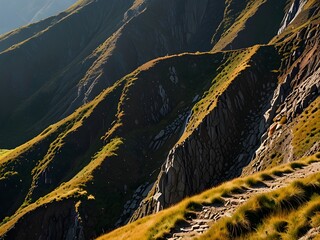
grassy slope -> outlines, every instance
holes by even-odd
[[[0,157],[2,157],[4,155],[9,153],[10,151],[11,150],[4,149],[0,149]]]
[[[184,54],[157,59],[144,65],[131,74],[121,80],[98,96],[95,100],[84,106],[67,118],[51,126],[38,136],[25,144],[0,157],[0,183],[2,187],[11,186],[6,195],[0,197],[1,205],[6,207],[0,211],[1,217],[10,216],[5,219],[6,225],[0,227],[2,234],[25,214],[35,211],[44,204],[57,200],[59,195],[65,196],[62,200],[71,198],[78,199],[91,195],[95,197],[94,201],[82,200],[82,206],[93,214],[100,209],[107,209],[107,206],[112,206],[112,211],[100,212],[101,216],[93,216],[97,221],[94,227],[97,232],[106,227],[110,227],[117,219],[125,201],[138,186],[146,181],[155,180],[157,174],[149,175],[160,167],[169,151],[179,139],[181,130],[173,134],[162,147],[155,151],[149,148],[150,136],[155,136],[163,129],[172,123],[177,117],[193,108],[193,115],[187,128],[187,132],[182,138],[186,137],[214,106],[218,97],[227,87],[244,69],[249,68],[249,60],[259,51],[269,50],[264,47],[256,46],[247,50],[214,53],[192,54]],[[103,164],[90,169],[96,173],[90,178],[80,174],[86,166],[89,166],[106,144],[114,141],[119,138],[119,149],[115,153],[117,157],[104,157]],[[170,111],[164,115],[159,114],[162,100],[159,94],[160,84],[170,100]],[[179,79],[178,83],[174,83],[170,80],[169,69],[172,65],[176,69]],[[128,194],[124,196],[122,192],[124,184],[128,185]],[[193,101],[196,95],[201,96],[196,105]],[[141,106],[140,112],[129,106]],[[66,184],[64,188],[59,187],[62,183]],[[17,200],[13,203],[9,200],[13,198]],[[77,177],[78,184],[73,181]],[[47,174],[50,180],[45,180]],[[155,116],[156,120],[150,116]]]
[[[320,185],[320,174],[316,173],[304,179],[298,180],[286,187],[253,197],[236,211],[231,218],[224,218],[216,222],[207,233],[197,239],[260,239],[296,239],[304,235],[307,231],[313,227],[319,227],[319,223],[320,217],[319,213],[320,207],[319,201]]]
[[[224,64],[220,65],[217,76],[212,80],[211,86],[208,91],[205,92],[200,101],[197,102],[192,109],[192,115],[187,125],[184,133],[180,138],[179,142],[181,142],[187,138],[199,125],[205,117],[208,114],[216,107],[217,101],[219,96],[225,91],[232,81],[246,69],[251,67],[250,66],[249,62],[253,55],[256,54],[260,47],[261,46],[255,46],[248,49],[227,53],[227,59]]]
[[[320,137],[320,96],[315,101],[311,103],[309,107],[301,114],[295,123],[293,129],[293,142],[292,140],[294,155],[300,157],[317,142],[319,141]]]
[[[33,25],[9,36],[7,42],[4,38],[0,44],[9,47],[4,51],[0,53],[0,70],[3,75],[3,79],[0,83],[1,92],[0,99],[8,102],[2,105],[2,110],[0,114],[0,122],[3,127],[0,136],[0,144],[8,148],[14,147],[39,133],[50,124],[60,119],[76,97],[77,93],[77,85],[86,72],[97,57],[91,55],[95,49],[116,31],[125,11],[131,6],[129,1],[112,1],[106,2],[86,1],[80,1],[62,16]],[[48,45],[53,46],[48,49]]]
[[[156,151],[148,149],[149,139],[141,141],[146,136],[155,136],[164,128],[172,123],[179,115],[191,109],[194,104],[192,100],[196,95],[204,96],[209,90],[214,93],[212,82],[224,68],[219,65],[227,66],[230,58],[224,57],[235,53],[226,53],[186,54],[158,59],[146,64],[130,75],[121,80],[98,96],[95,100],[84,106],[67,118],[51,126],[34,139],[0,157],[0,183],[3,189],[7,188],[7,194],[0,197],[1,205],[5,206],[1,212],[2,218],[6,217],[0,229],[2,235],[24,216],[28,216],[44,205],[58,201],[64,201],[68,199],[81,200],[84,209],[91,209],[90,214],[112,205],[112,211],[104,212],[100,217],[94,216],[97,220],[94,228],[98,231],[113,224],[119,215],[126,198],[130,197],[133,190],[146,181],[155,180],[156,174],[150,178],[150,174],[162,164],[165,157],[178,139],[180,131],[172,135],[163,147]],[[165,89],[170,101],[170,112],[163,116],[159,115],[159,109],[150,110],[150,104],[161,100],[160,96],[155,98],[158,94],[160,84]],[[174,65],[179,77],[179,82],[175,85],[169,80],[168,69]],[[141,104],[145,102],[139,112],[129,106]],[[128,185],[128,194],[124,196],[122,191],[124,183]],[[154,122],[151,118],[151,114],[157,115],[158,120]],[[114,151],[109,150],[111,144],[117,146]],[[51,184],[45,183],[46,173]],[[94,201],[86,199],[90,195],[94,196]],[[137,148],[142,149],[139,153],[135,152]],[[112,184],[108,185],[107,178]],[[12,198],[17,199],[13,204]],[[136,140],[140,139],[138,146]],[[146,98],[141,100],[141,95]]]
[[[93,172],[100,167],[103,161],[107,158],[114,156],[118,148],[122,143],[121,139],[114,139],[96,154],[91,161],[91,162],[69,181],[62,184],[57,188],[53,191],[43,197],[32,203],[20,208],[14,215],[4,220],[0,228],[0,237],[4,234],[22,217],[26,214],[31,212],[38,208],[54,202],[57,202],[69,199],[76,199],[81,201],[88,200],[94,200],[94,196],[88,193],[85,189],[85,185],[93,179]]]
[[[238,15],[234,22],[222,35],[220,39],[215,45],[213,49],[213,51],[225,49],[225,47],[231,43],[237,36],[238,32],[239,32],[245,28],[245,24],[248,19],[254,15],[259,8],[265,1],[266,0],[261,0],[257,1],[251,2],[249,1],[247,5],[242,13]]]
[[[161,123],[155,127],[147,126],[148,131],[132,132],[125,138],[113,137],[119,135],[119,129],[124,132],[129,129],[136,130],[131,117],[137,113],[129,109],[131,94],[147,83],[146,79],[152,79],[155,75],[152,71],[149,76],[144,78],[145,82],[132,79],[126,83],[126,88],[121,81],[114,88],[121,92],[116,94],[118,97],[111,101],[117,102],[115,106],[117,109],[110,112],[108,129],[101,131],[99,136],[95,136],[96,145],[83,154],[85,159],[55,185],[55,189],[42,189],[38,192],[34,191],[33,187],[45,166],[57,162],[56,167],[60,166],[59,158],[70,160],[70,153],[63,155],[58,154],[61,149],[68,149],[67,143],[72,141],[68,136],[73,135],[80,138],[77,134],[96,108],[99,102],[102,109],[111,102],[96,100],[83,107],[74,114],[61,122],[50,127],[36,138],[11,152],[0,157],[1,167],[1,177],[12,178],[16,184],[23,189],[23,194],[19,196],[19,204],[23,205],[10,219],[6,219],[7,223],[0,228],[2,233],[14,224],[20,217],[29,212],[36,210],[37,206],[50,202],[70,198],[85,199],[86,202],[89,196],[93,195],[97,201],[103,202],[106,195],[98,195],[103,189],[92,187],[89,192],[86,186],[93,179],[98,183],[102,178],[91,178],[93,172],[99,172],[102,159],[111,158],[116,154],[121,154],[123,149],[119,150],[125,141],[132,143],[137,136],[148,133],[157,133],[169,120],[161,119]],[[205,54],[189,56],[188,64],[181,63],[182,56],[172,63],[181,65],[177,69],[190,69],[197,58],[208,58],[197,73],[191,71],[180,77],[186,81],[181,87],[182,91],[175,95],[171,93],[175,98],[176,105],[173,111],[173,115],[186,108],[190,107],[192,98],[197,95],[204,96],[197,109],[201,109],[202,104],[206,104],[207,99],[214,97],[226,87],[230,79],[223,74],[227,73],[234,77],[247,66],[246,56],[252,56],[259,47],[255,47],[248,50],[243,50],[244,55],[238,59],[232,57],[222,64],[220,70],[216,72],[218,66],[215,62],[219,62],[224,55],[230,56],[234,53],[219,53],[215,55]],[[162,235],[178,219],[183,219],[185,211],[177,209],[169,214],[177,214],[178,218],[169,218],[165,213],[161,213],[164,224],[155,219],[152,224],[145,222],[144,227],[159,225],[159,229],[153,230],[152,235]],[[168,63],[158,72],[163,72],[159,79],[167,77],[167,68],[172,65],[169,58]],[[45,150],[42,157],[36,156],[38,146]],[[155,60],[151,65],[141,70],[147,70],[158,64]],[[102,137],[111,145],[106,145],[98,140]],[[96,99],[104,99],[109,95],[105,93]],[[21,178],[16,178],[18,172],[19,176],[26,176],[21,185]],[[199,120],[207,113],[199,111]],[[14,192],[11,196],[8,192],[9,199],[18,194]],[[188,95],[188,103],[182,100]],[[206,74],[199,75],[205,68]],[[66,182],[63,187],[59,186],[61,182]],[[158,157],[159,165],[163,157]],[[224,79],[224,81],[218,82],[216,73],[219,80]],[[146,234],[144,229],[140,234]],[[114,120],[118,124],[111,124]],[[121,103],[117,105],[120,97]],[[169,147],[161,153],[168,151]],[[120,208],[120,203],[115,207]],[[188,201],[182,204],[188,205]],[[102,226],[107,224],[101,222]],[[84,170],[87,174],[82,174]]]
[[[218,29],[217,36],[214,38],[220,37],[214,41],[216,41],[212,51],[217,51],[225,49],[235,49],[247,47],[257,44],[265,44],[275,35],[277,31],[283,16],[286,0],[268,0],[246,1],[239,3],[231,0],[227,2],[230,6],[227,7],[221,29]],[[273,18],[266,21],[264,20],[270,16],[271,10]],[[223,33],[218,33],[223,30]]]
[[[161,239],[177,224],[182,221],[187,217],[188,213],[192,212],[192,206],[198,205],[203,205],[217,201],[225,194],[230,194],[243,187],[248,187],[253,179],[257,181],[262,181],[267,176],[274,176],[274,173],[286,172],[294,170],[295,165],[291,164],[283,165],[245,178],[241,178],[225,183],[220,186],[207,191],[203,193],[187,199],[176,205],[166,210],[160,212],[154,215],[149,216],[114,231],[99,238],[105,240],[111,239],[115,240],[120,239]],[[293,184],[275,191],[272,191],[268,194],[260,195],[251,199],[235,213],[231,219],[227,219],[223,218],[213,225],[207,234],[200,239],[220,239],[224,236],[227,239],[234,239],[235,234],[241,232],[243,227],[245,233],[245,227],[252,231],[253,228],[248,228],[254,225],[256,219],[246,219],[243,211],[258,211],[258,208],[265,207],[265,203],[269,214],[263,217],[267,217],[272,216],[272,213],[276,214],[284,213],[284,210],[291,210],[290,214],[302,214],[304,210],[310,208],[315,204],[318,197],[312,194],[319,192],[320,178],[319,174],[315,174],[309,178],[293,183]],[[292,203],[288,196],[295,196],[295,194],[302,194],[297,197],[306,195],[310,197],[305,199],[305,204],[296,213],[290,208]],[[303,164],[309,164],[315,161],[320,161],[320,153],[316,156],[302,159],[296,163]],[[230,223],[235,224],[239,224],[239,232],[231,232],[227,227]],[[276,201],[283,203],[280,208],[276,202],[271,205],[267,205],[269,202],[269,198],[275,198]],[[315,224],[305,221],[308,228],[317,224],[316,218],[311,220]],[[312,215],[312,217],[318,217],[318,215]],[[290,219],[288,224],[292,224]],[[244,222],[244,226],[240,225]],[[291,220],[294,221],[294,216]]]
[[[83,191],[83,186],[92,179],[91,174],[100,165],[102,160],[111,156],[116,148],[122,141],[116,138],[112,140],[99,151],[100,144],[95,145],[92,156],[82,156],[82,160],[78,165],[73,165],[71,169],[66,164],[70,161],[66,152],[64,162],[58,160],[56,155],[64,149],[64,145],[68,143],[67,137],[75,133],[85,125],[87,120],[94,117],[93,110],[106,105],[104,101],[113,102],[109,97],[121,87],[121,82],[114,87],[109,89],[99,96],[92,102],[81,108],[67,118],[51,126],[38,136],[32,140],[21,146],[0,157],[0,171],[2,188],[7,185],[12,187],[7,192],[6,196],[2,196],[1,202],[3,206],[9,206],[6,213],[10,215],[15,211],[17,212],[10,219],[5,218],[6,225],[1,226],[0,231],[2,235],[5,232],[24,214],[51,201],[55,201],[82,195]],[[66,175],[65,181],[64,185],[56,184],[49,186],[42,186],[38,183],[40,175],[51,165],[55,163],[57,168],[66,169]],[[16,198],[14,205],[10,201],[11,198]],[[110,110],[111,117],[116,115]],[[41,152],[36,150],[42,149]],[[106,117],[106,123],[108,118]]]

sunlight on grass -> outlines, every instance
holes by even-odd
[[[248,185],[255,184],[276,178],[275,174],[292,172],[297,166],[306,165],[320,161],[320,153],[316,155],[302,159],[296,162],[279,166],[275,168],[258,173],[248,177],[236,179],[206,191],[193,197],[189,198],[170,208],[153,215],[148,216],[114,231],[99,238],[100,240],[141,239],[163,239],[166,234],[180,222],[185,221],[188,213],[192,212],[194,208],[200,208],[204,205],[213,204],[223,204],[224,201],[222,197],[244,192]],[[260,222],[259,218],[263,219],[269,217],[271,213],[279,214],[296,209],[296,204],[307,203],[310,199],[315,202],[317,198],[313,197],[313,192],[320,188],[320,174],[315,174],[307,178],[294,182],[288,186],[263,194],[255,196],[237,210],[235,214],[230,218],[223,218],[213,225],[209,232],[198,239],[234,239],[233,237],[239,237],[243,233],[250,233],[251,230],[256,228],[257,224]],[[275,215],[274,224],[277,229],[283,229],[285,223],[281,222],[278,215]],[[312,221],[317,222],[314,218]]]

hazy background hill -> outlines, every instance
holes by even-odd
[[[18,0],[14,1],[10,0],[0,0],[0,34],[2,34],[25,25],[47,18],[47,17],[55,15],[71,6],[77,0],[32,0],[28,1],[22,0]]]

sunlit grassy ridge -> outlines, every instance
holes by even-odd
[[[10,151],[11,150],[4,149],[0,149],[0,157],[4,155],[9,153]]]
[[[231,195],[239,191],[244,188],[251,187],[253,183],[259,183],[283,173],[293,172],[295,168],[318,161],[320,161],[320,152],[316,155],[311,157],[305,158],[293,163],[279,166],[270,170],[255,174],[251,176],[237,179],[223,184],[217,187],[195,196],[184,200],[178,204],[168,209],[144,218],[116,230],[99,238],[104,240],[113,239],[161,239],[173,228],[179,223],[184,221],[192,211],[193,206],[201,206],[223,201],[222,196]],[[293,205],[299,203],[307,203],[307,206],[312,206],[318,198],[315,194],[319,193],[320,187],[320,175],[317,173],[305,179],[297,181],[289,185],[278,190],[271,191],[267,193],[253,197],[234,214],[232,218],[223,218],[213,225],[209,232],[200,239],[221,239],[222,236],[228,239],[232,239],[237,235],[231,235],[241,233],[241,231],[250,233],[252,225],[256,223],[256,217],[253,219],[246,219],[246,213],[259,214],[262,207],[268,208],[267,215],[260,215],[264,217],[272,216],[272,214],[289,213],[290,210],[294,211]],[[231,223],[235,227],[229,228]]]
[[[243,77],[247,78],[246,74],[256,67],[251,66],[255,64],[267,55],[272,56],[273,57],[273,61],[269,63],[268,67],[269,71],[277,72],[278,54],[273,46],[267,46],[257,45],[249,48],[231,51],[223,52],[225,55],[223,60],[217,69],[217,73],[212,79],[207,91],[205,91],[198,102],[193,106],[190,118],[186,126],[185,130],[178,143],[182,142],[192,134],[192,133],[213,110],[215,109],[220,98],[234,81]]]
[[[56,202],[68,199],[80,199],[84,198],[89,200],[94,199],[94,196],[89,194],[86,190],[86,184],[93,179],[93,174],[95,170],[97,170],[105,159],[111,157],[115,155],[118,148],[122,143],[121,139],[114,139],[96,154],[89,164],[84,168],[74,177],[69,181],[62,184],[57,188],[44,197],[39,198],[36,202],[32,203],[20,208],[12,217],[6,218],[4,222],[0,226],[0,235],[3,235],[10,228],[24,215],[31,212],[37,208],[44,206],[53,202]]]
[[[227,6],[223,22],[215,37],[216,43],[214,46],[212,51],[217,51],[225,49],[236,49],[251,46],[255,44],[265,44],[275,35],[278,29],[275,25],[279,25],[284,13],[283,10],[287,1],[285,0],[268,0],[246,1],[242,1],[240,2],[231,0],[227,2]],[[270,15],[270,11],[272,11],[272,18],[273,24],[269,21],[264,21]],[[250,39],[249,35],[254,35],[256,38],[254,43]]]
[[[301,156],[316,143],[319,142],[320,138],[320,96],[316,100],[311,103],[309,107],[304,110],[304,111],[299,117],[293,129],[293,149],[295,156],[299,157]]]
[[[225,48],[228,45],[236,38],[238,33],[245,28],[246,21],[256,13],[261,5],[267,1],[265,0],[259,0],[257,1],[248,1],[246,6],[243,12],[239,15],[231,26],[225,31],[224,32],[220,39],[216,44],[213,49],[213,51],[221,50]]]
[[[180,135],[179,130],[174,134],[165,148],[158,151],[163,153],[149,152],[149,140],[139,147],[145,148],[139,155],[131,149],[137,144],[136,138],[141,140],[145,136],[155,136],[164,128],[176,120],[177,116],[191,109],[194,104],[192,100],[197,95],[201,96],[212,87],[212,80],[218,75],[216,70],[223,62],[227,65],[230,59],[224,57],[233,53],[221,53],[184,54],[161,58],[151,61],[119,81],[114,86],[107,89],[95,99],[82,107],[70,116],[56,124],[50,126],[35,138],[0,157],[0,183],[4,186],[15,186],[8,190],[6,195],[0,195],[2,205],[6,206],[1,213],[4,219],[0,233],[3,234],[22,218],[26,218],[46,204],[71,199],[77,202],[81,200],[78,209],[82,210],[85,205],[97,220],[96,211],[103,216],[109,216],[100,219],[94,226],[94,231],[98,231],[114,223],[117,219],[125,201],[122,191],[124,184],[132,184],[132,192],[146,177],[149,181],[151,171],[162,164],[164,156],[163,152],[168,152]],[[161,97],[154,99],[159,93],[160,86],[165,89],[173,108],[166,116],[159,115],[159,109],[152,110],[159,120],[146,121],[151,118],[149,105],[141,103],[141,96],[146,96],[145,102],[162,101]],[[176,83],[172,82],[168,75],[169,70],[174,65],[180,80]],[[145,108],[138,112],[133,106],[140,105]],[[110,155],[110,144],[118,146]],[[175,83],[181,89],[178,93],[173,87]],[[106,213],[102,213],[101,209],[107,209],[107,205],[110,210]],[[97,156],[102,161],[97,165]],[[14,203],[9,200],[13,198],[17,199]]]
[[[192,114],[190,119],[186,127],[185,132],[179,141],[182,141],[188,137],[200,124],[206,115],[210,113],[216,106],[218,98],[226,89],[231,82],[245,69],[250,66],[249,62],[252,57],[258,50],[261,46],[256,46],[245,50],[232,52],[231,52],[226,55],[227,59],[224,64],[220,66],[217,70],[218,74],[212,81],[209,90],[205,92],[200,101],[195,104],[192,110]]]
[[[251,233],[239,239],[285,239],[287,240],[296,239],[307,232],[311,228],[316,228],[320,226],[320,198],[319,193],[316,193],[309,198],[309,199],[301,201],[301,205],[296,209],[290,209],[286,212],[280,211],[273,213],[270,217],[266,217],[263,221],[264,223],[257,228],[255,232]],[[302,183],[302,188],[309,186],[303,183]],[[315,177],[308,180],[315,181]],[[303,194],[306,192],[304,191],[300,189],[301,193]],[[319,183],[319,173],[318,175],[318,185]],[[299,191],[298,187],[295,191]],[[295,184],[299,184],[298,182]]]
[[[65,145],[70,143],[69,137],[78,133],[80,128],[94,117],[93,109],[98,109],[106,106],[104,102],[110,100],[110,95],[116,95],[117,91],[121,88],[122,82],[120,81],[115,86],[108,89],[93,101],[81,108],[73,114],[65,119],[51,126],[38,136],[25,144],[7,153],[0,156],[0,183],[4,186],[11,184],[16,184],[16,186],[8,190],[6,196],[2,196],[3,205],[11,203],[5,201],[5,198],[11,198],[15,197],[15,203],[12,207],[12,211],[18,210],[10,218],[6,217],[3,223],[7,223],[0,227],[0,235],[4,233],[16,223],[20,217],[38,207],[51,202],[71,198],[79,198],[86,192],[84,188],[88,182],[92,180],[92,174],[94,170],[100,167],[102,161],[113,156],[121,143],[121,139],[117,138],[109,139],[109,143],[103,146],[99,144],[94,145],[92,158],[89,154],[86,165],[79,162],[70,169],[68,169],[68,161],[60,157],[61,152],[65,151]],[[60,169],[64,169],[68,174],[62,186],[57,183],[44,187],[39,184],[39,180],[48,169],[52,169],[52,165]],[[37,155],[33,155],[36,150]],[[42,150],[37,152],[37,149]]]

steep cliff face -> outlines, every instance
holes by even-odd
[[[148,198],[143,201],[133,216],[131,220],[156,212],[173,204],[189,196],[228,179],[236,177],[241,174],[248,175],[257,171],[313,154],[319,150],[319,127],[316,119],[319,119],[319,64],[317,47],[319,38],[318,33],[319,26],[317,19],[310,24],[292,32],[290,28],[273,40],[274,47],[279,50],[275,53],[265,51],[261,54],[257,53],[253,55],[251,61],[255,63],[243,70],[221,94],[214,109],[207,108],[210,113],[204,118],[198,117],[191,125],[195,124],[186,138],[182,138],[169,154],[156,183]],[[297,24],[294,29],[301,25],[307,14],[318,15],[319,7],[315,5],[309,9],[305,9],[293,24]],[[307,138],[301,138],[301,131]],[[232,92],[232,86],[236,86],[236,90]],[[250,93],[249,89],[258,90]]]
[[[257,151],[253,161],[243,174],[246,174],[270,167],[282,163],[295,160],[301,157],[310,155],[320,150],[319,141],[318,123],[319,115],[319,97],[320,93],[319,76],[319,30],[319,22],[315,21],[297,30],[283,32],[289,36],[289,39],[283,43],[278,43],[280,51],[284,54],[282,62],[282,70],[283,74],[279,77],[281,82],[274,94],[272,102],[272,106],[268,112],[270,126],[264,134],[261,145]],[[300,23],[304,21],[304,16],[302,15],[297,17],[296,21],[293,21],[291,26],[295,29]],[[304,14],[311,14],[316,17],[319,12],[319,8],[315,7],[310,11],[301,12]],[[280,35],[274,40],[277,41],[283,37]]]
[[[202,191],[223,181],[239,176],[243,167],[247,165],[259,142],[259,139],[265,130],[265,121],[263,114],[269,107],[269,103],[277,83],[277,75],[274,71],[280,64],[278,55],[273,47],[256,47],[246,51],[233,53],[241,58],[240,62],[232,61],[226,65],[224,69],[231,69],[226,75],[227,86],[223,90],[217,87],[213,90],[217,96],[216,100],[210,96],[204,96],[199,102],[209,101],[205,116],[197,109],[202,108],[201,103],[193,109],[189,122],[178,143],[170,152],[155,185],[152,198],[143,202],[134,216],[132,220],[150,213],[158,211],[180,201],[185,197]],[[232,70],[233,64],[238,67]],[[193,119],[198,119],[194,124]],[[243,69],[237,69],[242,65]]]
[[[0,235],[19,236],[20,228],[12,227],[16,225],[26,225],[37,218],[45,205],[51,213],[52,202],[67,202],[72,198],[74,203],[80,201],[79,210],[84,236],[88,239],[112,228],[121,216],[119,224],[126,222],[138,205],[142,195],[147,193],[155,180],[160,167],[169,151],[178,140],[189,113],[198,98],[212,87],[211,81],[225,69],[218,66],[227,65],[231,55],[228,53],[206,54],[188,54],[158,59],[146,64],[105,91],[92,101],[64,120],[50,127],[34,139],[11,152],[2,155],[0,187],[8,192],[0,197],[1,205],[6,207],[1,209],[1,217],[10,216],[0,228]],[[72,211],[73,206],[70,205],[60,213],[66,215]],[[41,233],[25,230],[25,234],[31,237]],[[51,221],[51,214],[44,213],[45,222]],[[58,236],[66,235],[65,226]],[[126,212],[121,213],[128,200]],[[133,106],[141,105],[139,112]],[[45,229],[42,234],[46,235],[49,230]],[[135,194],[134,202],[129,200]],[[11,202],[12,197],[17,201]]]

